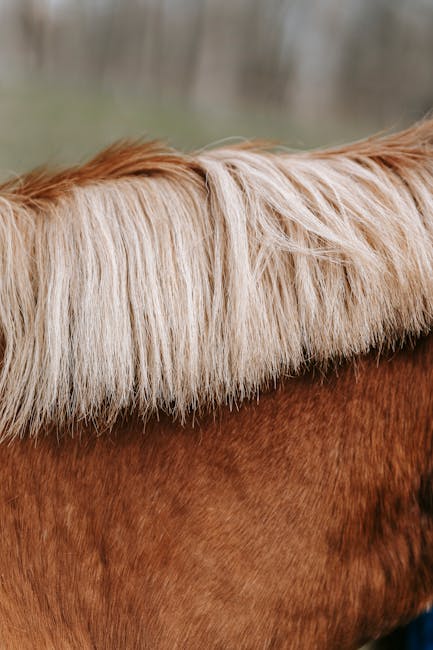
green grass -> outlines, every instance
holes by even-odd
[[[94,154],[98,149],[122,138],[158,137],[168,140],[170,144],[185,149],[200,147],[229,138],[263,138],[275,140],[292,147],[299,148],[335,143],[365,135],[379,125],[346,123],[324,124],[320,119],[303,123],[296,122],[286,113],[271,111],[230,111],[217,109],[197,111],[168,100],[157,105],[142,96],[131,96],[81,88],[63,87],[33,82],[25,84],[0,88],[0,176],[4,178],[42,164],[67,164],[79,162]]]

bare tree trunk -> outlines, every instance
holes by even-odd
[[[50,10],[45,0],[19,0],[18,10],[17,11],[19,26],[25,41],[26,48],[30,55],[31,67],[38,70],[43,70],[46,56],[46,41],[49,28],[50,18]]]
[[[195,8],[193,9],[194,15],[191,25],[189,42],[185,62],[183,79],[185,96],[189,102],[194,98],[194,91],[197,81],[200,62],[203,52],[203,47],[205,35],[205,24],[207,9],[207,0],[202,0],[195,4]]]
[[[155,0],[152,9],[153,18],[152,23],[152,51],[151,58],[153,70],[152,81],[153,91],[155,95],[155,99],[159,100],[163,94],[164,86],[165,43],[164,32],[165,6],[165,0]]]

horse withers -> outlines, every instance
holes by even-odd
[[[430,550],[433,539],[432,443],[433,317],[433,124],[426,121],[406,131],[333,150],[304,153],[275,152],[252,145],[183,155],[154,144],[113,146],[86,165],[55,173],[35,172],[1,186],[0,323],[3,361],[0,369],[1,479],[3,498],[0,568],[0,642],[7,648],[246,648],[355,648],[423,612],[433,600],[433,578]]]

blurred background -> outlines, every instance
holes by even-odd
[[[426,114],[433,106],[433,0],[0,0],[0,176],[5,176],[45,162],[77,162],[119,137],[162,136],[180,148],[199,147],[229,137],[261,137],[277,139],[295,148],[338,143],[384,128],[401,126]]]

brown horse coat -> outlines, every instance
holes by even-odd
[[[373,355],[324,378],[309,375],[294,380],[233,413],[223,409],[215,416],[182,428],[165,419],[149,424],[144,436],[140,422],[129,422],[112,434],[97,437],[86,431],[81,440],[47,437],[34,443],[26,440],[0,445],[1,489],[0,646],[22,650],[38,648],[225,649],[293,648],[352,649],[416,615],[433,597],[432,545],[433,541],[432,425],[433,340],[429,337],[412,350],[403,351],[378,363]]]

